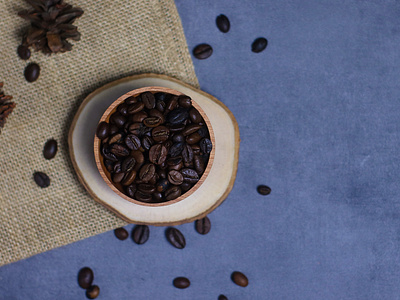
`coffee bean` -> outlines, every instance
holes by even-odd
[[[110,136],[113,135],[118,132],[119,128],[114,124],[109,124],[109,134]]]
[[[129,157],[125,158],[121,165],[121,171],[124,172],[130,172],[134,167],[136,163],[136,160],[132,157]]]
[[[156,109],[161,112],[164,112],[166,108],[166,103],[163,101],[158,101],[156,104]]]
[[[169,150],[169,154],[171,157],[175,157],[180,155],[181,154],[185,144],[182,141],[181,143],[177,143],[173,144]]]
[[[78,283],[80,287],[84,289],[88,289],[92,284],[94,277],[93,271],[88,267],[85,267],[81,269],[78,274]]]
[[[182,174],[179,171],[173,170],[168,173],[168,180],[171,184],[176,185],[181,185],[183,182],[183,178]]]
[[[141,134],[143,125],[140,123],[132,123],[134,124],[130,124],[128,128],[128,132],[137,136],[139,136]]]
[[[145,182],[147,182],[154,176],[155,172],[155,165],[153,164],[145,164],[140,170],[139,174],[139,178]]]
[[[158,126],[153,129],[151,134],[153,139],[156,143],[163,142],[165,142],[169,137],[169,129],[165,126]]]
[[[39,65],[35,63],[30,63],[25,69],[24,73],[25,79],[29,82],[33,82],[37,80],[40,74],[40,67]]]
[[[137,190],[135,193],[135,199],[139,201],[146,202],[144,203],[148,203],[152,202],[152,196],[149,194],[147,194]]]
[[[196,183],[199,179],[199,176],[195,170],[189,168],[185,168],[181,170],[181,172],[183,176],[184,181],[192,184]]]
[[[251,46],[251,50],[256,53],[259,53],[266,49],[268,42],[266,38],[261,37],[256,39],[255,39]]]
[[[165,192],[169,186],[169,182],[166,178],[162,178],[164,179],[161,179],[157,182],[156,189],[158,192]]]
[[[221,294],[220,296],[219,294],[218,300],[228,300],[228,299],[225,295]]]
[[[170,170],[174,170],[179,171],[183,166],[183,161],[181,156],[177,156],[179,157],[169,158],[167,161],[168,169]]]
[[[196,155],[200,155],[201,153],[201,149],[199,145],[197,144],[193,145],[190,145],[193,151],[193,154]]]
[[[98,128],[97,126],[96,134],[98,138],[102,140],[108,137],[109,135],[109,124],[103,121],[104,122],[99,123]]]
[[[142,102],[137,102],[133,104],[128,107],[128,113],[130,114],[134,114],[140,111],[144,108],[144,103]]]
[[[122,157],[127,156],[129,155],[129,151],[128,148],[121,144],[115,143],[111,145],[110,146],[110,152],[118,157]]]
[[[262,195],[269,195],[271,192],[271,188],[265,185],[259,185],[257,188],[257,192]]]
[[[106,168],[109,172],[113,172],[114,164],[115,163],[107,159],[104,159],[104,164]]]
[[[117,110],[121,115],[126,117],[128,114],[128,108],[129,106],[125,103],[121,103],[117,108]]]
[[[202,219],[198,220],[195,221],[195,225],[196,231],[200,234],[204,235],[208,233],[210,233],[209,232],[211,228],[211,223],[208,217],[207,216]]]
[[[206,154],[211,153],[212,149],[212,144],[211,140],[207,138],[203,138],[200,142],[199,144],[200,146],[201,151]]]
[[[139,150],[135,150],[130,153],[131,157],[133,157],[135,159],[136,163],[134,168],[136,169],[134,170],[139,170],[142,165],[143,165],[144,161],[144,157],[143,153]]]
[[[196,109],[192,108],[189,112],[189,116],[190,118],[193,123],[199,123],[203,121],[203,119],[201,115]]]
[[[136,184],[132,184],[128,186],[125,189],[127,196],[131,197],[129,198],[134,198],[135,194],[135,193],[137,190]]]
[[[152,146],[149,151],[149,160],[153,163],[157,165],[160,165],[165,162],[167,155],[167,150],[164,145],[159,144],[155,144],[157,145]]]
[[[181,124],[171,125],[169,129],[170,129],[170,132],[179,132],[183,130],[185,128],[185,124],[183,123]]]
[[[182,156],[185,167],[188,167],[192,165],[194,154],[191,146],[187,144],[186,143],[182,151]]]
[[[49,139],[45,144],[43,150],[43,154],[46,159],[50,159],[54,158],[57,152],[57,141],[53,139]]]
[[[93,299],[97,298],[100,292],[100,288],[96,285],[94,285],[92,286],[86,290],[86,294],[87,298],[92,299]]]
[[[114,124],[118,127],[123,127],[125,123],[128,120],[123,115],[118,112],[117,112],[113,114],[112,114],[110,118],[110,122]]]
[[[242,287],[246,287],[248,284],[248,278],[242,273],[238,271],[236,271],[232,273],[231,278],[233,282],[237,285]]]
[[[125,173],[115,173],[114,175],[113,173],[112,180],[115,183],[120,183],[123,179],[125,177]]]
[[[173,227],[169,227],[166,231],[166,237],[170,244],[176,248],[181,249],[185,248],[186,244],[185,238],[183,234],[177,229]]]
[[[162,121],[163,120],[159,117],[148,117],[143,120],[143,124],[148,127],[153,128],[158,126],[161,125]]]
[[[193,164],[197,173],[202,175],[205,169],[205,165],[204,160],[201,156],[197,155],[195,155],[193,160]]]
[[[184,138],[183,134],[179,133],[175,133],[172,138],[172,141],[175,143],[184,142],[185,140],[185,136]]]
[[[121,167],[122,163],[119,161],[114,164],[112,172],[115,173],[121,173],[122,171]]]
[[[180,185],[182,192],[187,192],[193,185],[187,182],[183,182],[181,186]]]
[[[198,59],[206,59],[212,55],[213,51],[212,47],[210,45],[206,44],[202,44],[198,45],[194,48],[193,53],[194,57]]]
[[[127,97],[125,100],[125,102],[127,105],[131,105],[138,102],[137,98],[133,96],[129,96],[131,97]]]
[[[138,190],[146,194],[151,194],[156,191],[156,186],[152,184],[140,183],[142,184],[138,184],[137,187]]]
[[[117,133],[111,136],[110,137],[108,141],[108,142],[110,145],[116,143],[118,143],[122,142],[123,137],[124,137],[122,133]]]
[[[120,240],[124,240],[128,238],[129,234],[127,230],[124,228],[121,227],[114,230],[114,232],[115,236]]]
[[[160,118],[162,123],[166,122],[165,121],[165,118],[163,113],[158,110],[154,108],[149,110],[149,116],[154,117],[158,117]]]
[[[149,232],[150,234],[149,227],[146,225],[136,225],[132,232],[132,238],[135,243],[140,245],[145,243],[149,238]]]
[[[125,175],[121,183],[122,185],[127,186],[131,185],[134,181],[135,180],[137,175],[137,171],[135,170],[131,170],[130,172]]]
[[[143,111],[140,111],[132,115],[130,120],[135,123],[139,123],[144,122],[142,121],[148,117],[148,115],[145,111],[141,110]]]
[[[175,125],[183,123],[189,116],[187,109],[183,108],[179,108],[172,110],[167,116],[167,120],[170,124]]]
[[[186,136],[187,136],[194,133],[199,130],[199,129],[203,127],[202,126],[197,124],[191,124],[187,126],[186,126],[184,130],[182,132],[183,135]]]
[[[198,143],[202,138],[199,134],[200,133],[195,132],[186,137],[186,143],[190,145]]]
[[[166,107],[165,110],[169,112],[170,111],[174,110],[177,107],[178,103],[178,96],[174,96],[176,95],[173,96],[169,99],[168,99],[166,103]]]
[[[209,136],[208,129],[204,126],[203,126],[196,132],[198,132],[200,136],[204,138],[208,138]]]
[[[31,51],[30,50],[27,46],[23,45],[19,45],[21,46],[18,46],[17,51],[19,57],[24,60],[28,60],[29,59],[31,55]]]
[[[190,97],[186,95],[180,95],[178,98],[178,102],[179,106],[183,107],[184,108],[190,108],[192,105],[192,101]]]
[[[157,102],[158,101],[165,101],[167,98],[167,94],[163,92],[158,92],[154,94],[154,96]]]
[[[138,150],[141,146],[141,141],[138,136],[137,136],[133,134],[130,134],[126,136],[125,141],[125,145],[131,150]]]
[[[34,176],[34,180],[39,187],[44,188],[48,187],[50,184],[50,179],[45,173],[41,172],[36,172],[32,175]]]
[[[155,107],[155,103],[156,101],[154,95],[150,92],[145,92],[141,94],[141,97],[142,101],[147,109],[151,109]]]
[[[110,152],[110,147],[106,145],[102,147],[101,150],[102,153],[105,158],[114,162],[118,161],[118,159],[114,154]]]
[[[151,137],[146,135],[142,139],[142,146],[144,150],[149,150],[152,146],[154,144],[154,140]]]
[[[225,15],[221,14],[216,19],[216,24],[218,28],[221,32],[226,33],[229,31],[230,27],[230,22],[228,18]]]
[[[174,186],[165,191],[165,198],[167,201],[176,199],[177,198],[181,195],[181,188],[178,186]]]
[[[184,289],[190,286],[190,282],[188,278],[184,277],[178,277],[173,280],[173,284],[176,288],[183,289]]]

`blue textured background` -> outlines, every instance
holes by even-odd
[[[187,247],[182,250],[175,249],[165,241],[164,228],[151,227],[151,237],[145,245],[138,246],[130,240],[120,241],[110,232],[0,268],[0,299],[86,299],[76,280],[78,269],[89,265],[95,272],[95,282],[102,290],[98,299],[217,299],[221,292],[231,299],[400,299],[400,234],[399,166],[400,60],[400,1],[268,1],[176,0],[190,51],[199,43],[209,43],[215,50],[208,60],[194,60],[197,75],[202,89],[218,98],[232,110],[238,121],[242,140],[238,173],[234,189],[226,201],[209,216],[213,227],[207,236],[196,234],[192,223],[178,226],[187,238]],[[235,286],[230,280],[230,273],[238,269],[248,276],[250,283],[246,288]],[[223,12],[231,21],[231,32],[223,34],[215,27],[215,18]],[[270,43],[264,52],[257,54],[250,52],[251,41],[260,36],[266,37]],[[186,290],[178,290],[170,284],[176,276],[187,276],[193,284]],[[264,197],[256,193],[257,184],[268,184],[272,189],[271,195]]]

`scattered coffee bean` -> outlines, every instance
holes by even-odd
[[[257,192],[262,195],[269,195],[271,192],[271,188],[265,185],[259,185],[257,188]]]
[[[124,228],[121,227],[114,230],[114,232],[115,236],[120,240],[125,240],[127,239],[129,235],[128,231]]]
[[[37,80],[40,74],[40,67],[39,65],[35,63],[30,63],[25,69],[24,73],[25,79],[29,82],[33,82]]]
[[[46,159],[50,159],[54,158],[57,152],[57,141],[53,139],[49,139],[45,144],[43,150],[43,154]]]
[[[85,267],[81,269],[78,274],[78,283],[81,288],[86,289],[90,288],[92,284],[94,277],[93,271],[88,267]]]
[[[210,233],[209,232],[211,228],[211,224],[210,220],[207,216],[199,220],[197,220],[195,221],[195,225],[196,231],[200,234],[204,235],[208,233]]]
[[[210,45],[206,44],[201,44],[199,45],[198,45],[194,48],[193,53],[194,57],[198,59],[206,59],[210,57],[212,55],[213,51],[212,47]]]
[[[146,225],[136,225],[132,232],[132,238],[135,243],[140,245],[145,243],[149,238],[149,232],[150,234],[149,227]]]
[[[105,122],[100,122],[98,126],[96,132],[97,137],[102,140],[108,137],[110,132],[110,128],[109,124]]]
[[[100,288],[96,285],[94,285],[90,287],[86,290],[86,294],[87,298],[92,299],[94,299],[98,297],[100,292]]]
[[[232,273],[231,278],[233,282],[237,285],[242,287],[246,287],[248,284],[248,279],[243,273],[236,271]]]
[[[50,184],[50,179],[45,173],[41,172],[36,172],[32,175],[34,175],[34,180],[39,187],[44,188],[48,187]]]
[[[19,47],[18,45],[17,52],[20,58],[24,60],[28,60],[29,59],[31,55],[31,51],[30,50],[27,46],[21,45]]]
[[[177,229],[173,227],[169,227],[171,228],[167,228],[166,233],[166,237],[170,244],[176,248],[181,249],[185,248],[186,244],[185,238],[183,234]]]
[[[265,50],[268,44],[268,43],[267,39],[266,39],[262,37],[255,39],[253,43],[252,42],[251,50],[256,53],[263,52],[261,51]]]
[[[178,277],[173,280],[173,284],[176,288],[183,289],[184,289],[190,286],[190,282],[188,278],[184,277]]]
[[[228,300],[228,299],[225,295],[221,294],[220,296],[219,294],[218,300]]]
[[[230,27],[230,22],[229,20],[225,15],[221,14],[216,19],[216,23],[218,28],[221,32],[226,33],[229,31]]]

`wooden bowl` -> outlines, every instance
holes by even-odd
[[[149,203],[137,200],[128,196],[123,192],[123,188],[121,184],[112,182],[110,173],[106,168],[104,164],[104,160],[100,149],[101,141],[95,134],[94,141],[94,155],[96,164],[101,176],[106,183],[117,195],[126,200],[139,205],[153,207],[157,207],[171,205],[181,201],[193,194],[202,184],[206,179],[214,162],[215,148],[215,138],[211,123],[203,110],[197,102],[196,104],[196,99],[192,99],[192,105],[200,114],[204,120],[209,132],[210,137],[213,147],[210,153],[206,169],[196,184],[186,192],[177,198],[169,201],[157,203]],[[100,123],[104,121],[108,123],[111,115],[117,110],[118,105],[124,102],[126,98],[133,96],[135,97],[145,92],[157,93],[160,92],[176,95],[184,95],[180,92],[169,88],[164,87],[150,86],[152,87],[147,87],[136,89],[126,93],[113,102],[107,109],[102,116],[99,122]]]

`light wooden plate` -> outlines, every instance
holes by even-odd
[[[233,115],[225,105],[214,97],[176,79],[164,75],[152,74],[142,74],[124,78],[108,84],[94,91],[84,100],[74,118],[69,133],[68,141],[71,160],[80,181],[95,200],[109,209],[126,221],[131,223],[163,226],[176,225],[196,220],[203,217],[220,205],[232,189],[236,175],[238,162],[240,137],[237,123]],[[132,90],[150,86],[156,86],[170,88],[187,95],[194,99],[207,116],[212,126],[215,139],[214,145],[215,150],[214,161],[207,177],[195,192],[181,201],[168,205],[155,207],[140,205],[126,200],[119,196],[106,184],[97,168],[93,151],[93,142],[98,122],[108,107],[119,97]]]

